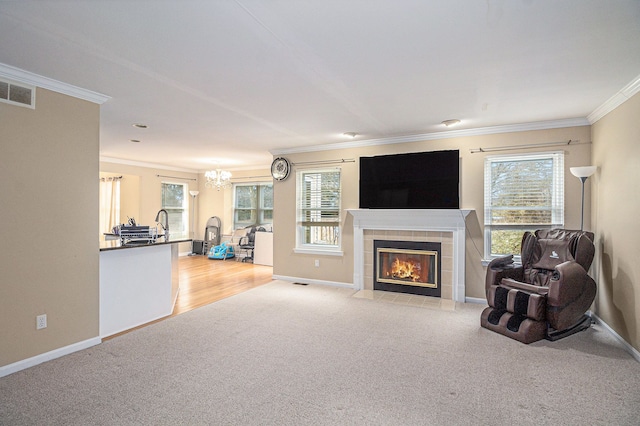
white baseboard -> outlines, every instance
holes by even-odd
[[[600,325],[614,337],[624,348],[636,361],[640,362],[640,352],[632,346],[606,323],[602,319],[592,312],[588,312],[592,319]]]
[[[354,289],[354,285],[351,283],[336,282],[332,281],[320,280],[305,278],[278,275],[274,275],[271,277],[275,280],[279,280],[292,282],[306,284],[315,284]]]
[[[6,376],[27,368],[73,353],[99,344],[102,342],[101,338],[97,337],[79,342],[60,348],[26,359],[0,367],[0,377]]]
[[[485,298],[481,298],[465,297],[465,303],[483,304],[487,304],[487,302]]]

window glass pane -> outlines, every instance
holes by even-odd
[[[188,216],[187,185],[179,183],[162,183],[162,208],[166,210],[168,214],[169,235],[173,239],[188,237]]]
[[[236,212],[236,218],[238,222],[255,223],[255,219],[253,214],[256,210],[242,209],[237,209]]]
[[[236,208],[256,208],[257,206],[256,198],[257,194],[257,187],[253,185],[244,185],[240,186],[236,186]]]
[[[234,185],[234,229],[242,228],[254,225],[269,224],[272,222],[273,196],[273,185],[270,183],[250,183],[248,184],[238,184]]]
[[[554,153],[529,154],[493,157],[487,157],[485,161],[485,253],[493,255],[519,254],[521,239],[524,232],[552,226],[563,226],[564,218],[564,161],[562,152]]]
[[[167,208],[183,208],[184,204],[185,196],[185,192],[184,185],[182,184],[162,183],[162,207],[166,209]]]
[[[272,209],[273,207],[273,186],[271,185],[262,185],[260,186],[261,194],[261,207],[263,208],[267,208]]]
[[[301,172],[299,179],[298,213],[299,235],[299,243],[306,244],[329,246],[339,246],[340,230],[340,170]]]
[[[264,210],[262,211],[263,215],[261,222],[262,223],[268,223],[272,222],[273,218],[273,210]]]
[[[491,255],[502,255],[519,254],[520,253],[521,243],[525,230],[501,230],[492,230],[491,235]],[[534,231],[534,229],[526,229],[529,231]]]

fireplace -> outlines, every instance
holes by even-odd
[[[374,240],[373,267],[374,290],[378,290],[414,294],[435,297],[441,297],[441,244],[436,242],[404,241]]]
[[[354,259],[354,272],[353,285],[356,290],[373,290],[373,240],[380,239],[402,241],[429,241],[441,243],[441,267],[439,274],[442,299],[465,302],[465,240],[466,226],[465,219],[471,210],[438,209],[434,210],[398,209],[348,209],[349,214],[353,217]]]

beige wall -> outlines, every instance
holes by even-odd
[[[637,215],[640,210],[640,93],[636,95],[601,119],[592,126],[593,148],[593,164],[600,168],[592,178],[593,196],[592,207],[594,212],[592,224],[596,232],[596,244],[597,248],[595,266],[597,271],[598,291],[595,304],[595,313],[636,349],[640,351],[640,246],[637,241],[640,234],[640,222]]]
[[[0,247],[0,268],[2,272],[0,290],[0,367],[98,336],[99,251],[96,233],[98,226],[98,202],[99,105],[39,88],[36,92],[36,110],[0,103],[0,180],[2,243]],[[36,316],[40,314],[47,314],[48,328],[36,331]]]
[[[467,219],[468,231],[466,249],[466,297],[484,298],[484,283],[485,269],[481,263],[483,256],[483,175],[484,159],[486,155],[565,150],[565,227],[578,229],[580,225],[580,181],[569,173],[569,167],[587,165],[591,162],[590,126],[577,127],[454,138],[428,141],[286,155],[294,163],[342,159],[355,159],[356,163],[346,163],[334,165],[341,168],[343,187],[342,206],[344,210],[358,207],[358,157],[363,156],[411,152],[459,149],[461,157],[461,208],[476,210]],[[343,223],[342,246],[345,255],[340,257],[302,254],[294,254],[295,240],[295,171],[302,168],[294,166],[291,177],[282,182],[274,182],[275,199],[274,220],[274,275],[349,284],[353,282],[353,237],[351,217],[343,211],[342,218]],[[582,144],[547,148],[525,149],[487,154],[483,153],[470,153],[470,149],[556,142],[569,140],[578,141]],[[589,196],[587,192],[585,220],[589,224]],[[316,259],[320,260],[320,268],[313,267]]]

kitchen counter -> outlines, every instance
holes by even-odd
[[[100,241],[100,337],[104,338],[159,319],[171,315],[179,290],[178,244],[191,241],[187,239],[164,241],[163,237],[153,243],[122,245],[119,239]]]
[[[182,239],[172,240],[166,241],[164,237],[158,237],[155,243],[133,244],[125,244],[124,246],[119,238],[115,239],[100,239],[100,251],[114,250],[119,249],[125,249],[145,247],[149,247],[158,245],[175,244],[189,242],[193,240],[189,239]]]

